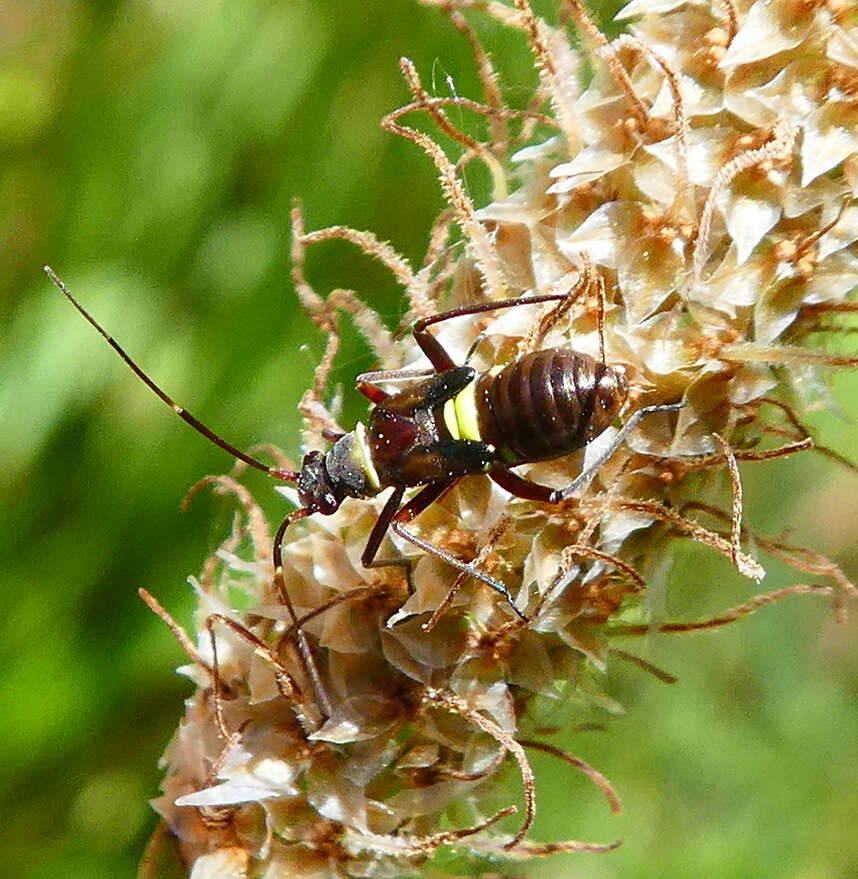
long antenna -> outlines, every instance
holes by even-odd
[[[299,476],[297,472],[269,466],[237,448],[222,438],[169,397],[134,361],[108,332],[104,329],[73,295],[65,284],[57,275],[50,266],[44,266],[44,270],[53,283],[93,327],[97,330],[143,382],[184,421],[214,444],[245,463],[276,478],[289,482],[297,482]]]

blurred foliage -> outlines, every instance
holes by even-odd
[[[230,461],[168,413],[49,285],[40,268],[49,261],[94,314],[179,401],[238,446],[271,440],[297,455],[300,439],[296,405],[324,341],[297,306],[289,278],[288,214],[295,197],[302,201],[308,229],[338,222],[372,230],[417,259],[441,202],[433,168],[414,146],[380,132],[379,117],[408,98],[396,68],[399,55],[413,57],[428,88],[438,93],[479,94],[467,45],[438,12],[407,0],[241,0],[14,0],[4,5],[0,49],[0,333],[0,486],[3,589],[0,737],[0,876],[130,878],[156,819],[146,801],[158,792],[157,759],[175,727],[186,686],[171,670],[183,659],[171,636],[136,597],[143,585],[185,621],[191,604],[185,576],[196,571],[231,521],[228,501],[201,497],[182,515],[177,505],[198,476],[226,470]],[[606,721],[611,732],[569,734],[567,745],[609,774],[626,802],[623,816],[615,819],[586,781],[540,757],[538,838],[626,839],[612,856],[549,859],[526,868],[530,876],[844,877],[857,875],[858,654],[855,623],[837,626],[811,599],[799,599],[715,635],[651,639],[630,647],[682,677],[672,688],[618,662],[605,685],[629,713]],[[746,469],[751,524],[763,532],[790,528],[857,573],[854,531],[858,477],[819,456]],[[310,252],[306,271],[318,290],[353,287],[394,326],[403,308],[392,280],[345,243],[329,243]],[[748,586],[707,558],[682,551],[668,601],[674,616],[714,613],[746,596]],[[482,23],[513,97],[525,102],[535,82],[530,60],[517,36]],[[353,335],[339,357],[335,377],[347,390],[354,375],[371,362]],[[856,460],[858,446],[848,423],[820,417],[826,441]],[[275,516],[281,505],[262,476],[247,479]],[[838,396],[846,410],[856,411],[856,381],[843,375]],[[346,424],[362,414],[361,404],[346,392]],[[478,201],[484,184],[477,175],[469,183]]]

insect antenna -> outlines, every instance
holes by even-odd
[[[102,336],[140,379],[165,403],[178,415],[195,430],[217,446],[241,461],[280,480],[296,483],[300,476],[298,472],[279,467],[272,467],[237,448],[221,437],[178,404],[168,395],[144,372],[119,344],[95,319],[74,296],[66,285],[48,265],[43,268],[53,283],[84,317]],[[275,537],[273,557],[274,569],[274,585],[281,603],[285,605],[294,624],[299,623],[285,584],[282,569],[282,544],[284,535],[290,524],[311,514],[314,510],[308,507],[297,509],[284,519]],[[311,646],[299,627],[295,639],[295,644],[305,675],[310,681],[315,691],[319,707],[324,716],[331,716],[331,703],[320,677]],[[222,622],[229,624],[225,617]]]
[[[297,472],[267,465],[250,455],[240,450],[225,440],[179,405],[160,388],[135,362],[109,333],[105,330],[74,296],[66,285],[56,274],[50,266],[44,266],[44,270],[54,284],[82,315],[102,336],[140,379],[165,403],[181,418],[195,430],[215,445],[247,464],[278,479],[289,482],[297,482],[299,476]]]

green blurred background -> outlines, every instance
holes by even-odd
[[[50,285],[40,269],[48,261],[103,323],[181,403],[241,447],[268,440],[296,453],[300,439],[296,406],[324,342],[298,309],[289,279],[288,214],[294,198],[302,199],[308,229],[338,222],[372,230],[417,261],[441,202],[432,166],[416,147],[379,131],[379,118],[408,99],[396,65],[400,54],[413,58],[429,91],[449,95],[448,74],[462,95],[479,95],[467,46],[440,13],[407,0],[241,0],[7,0],[0,8],[0,471],[2,603],[0,617],[0,877],[130,877],[156,818],[146,802],[159,791],[157,761],[177,722],[190,686],[172,672],[183,659],[168,630],[138,600],[143,585],[186,623],[192,598],[186,582],[230,524],[230,503],[203,495],[183,515],[178,502],[196,478],[229,468],[227,457],[169,414]],[[612,668],[604,687],[628,712],[605,720],[611,731],[568,737],[567,745],[610,775],[627,807],[618,819],[584,780],[538,756],[539,838],[625,839],[613,855],[554,858],[526,867],[528,875],[592,877],[849,877],[858,875],[858,654],[855,624],[834,625],[820,603],[800,597],[717,634],[653,639],[630,646],[681,677],[671,688],[622,663]],[[819,456],[745,469],[751,526],[766,533],[792,528],[794,537],[829,552],[855,576],[858,477]],[[357,289],[394,325],[404,308],[392,280],[345,243],[312,250],[306,270],[320,293],[343,285]],[[748,596],[750,587],[718,560],[683,548],[669,601],[676,618],[714,613]],[[475,16],[517,99],[525,101],[535,82],[523,41]],[[858,460],[858,446],[847,418],[818,420],[827,442]],[[345,385],[372,361],[351,336],[334,374]],[[858,411],[856,381],[841,375],[837,392],[845,413]],[[247,479],[274,515],[281,506],[263,477]],[[477,175],[467,181],[476,200],[485,199],[485,181]],[[346,424],[363,410],[347,393]],[[768,587],[795,580],[772,567]]]

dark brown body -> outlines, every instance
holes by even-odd
[[[496,375],[484,374],[479,377],[477,387],[477,406],[480,434],[483,440],[493,446],[500,461],[509,464],[539,461],[562,456],[583,447],[612,423],[627,395],[626,377],[588,355],[566,348],[553,348],[524,355],[507,365]]]

